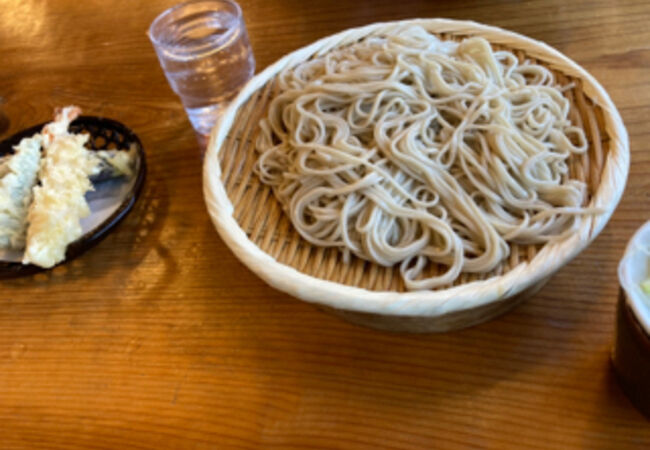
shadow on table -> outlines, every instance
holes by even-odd
[[[604,450],[614,448],[621,448],[633,444],[640,448],[647,448],[650,443],[650,428],[647,420],[634,406],[627,397],[619,385],[608,358],[603,363],[602,372],[596,375],[600,382],[599,394],[591,408],[594,413],[590,419],[583,434],[582,447],[597,450]],[[602,411],[608,411],[608,431],[606,435],[603,434],[604,423]],[[612,420],[617,421],[612,424]]]
[[[595,412],[590,418],[584,431],[581,447],[597,450],[604,450],[617,447],[622,448],[632,443],[639,446],[636,448],[647,448],[650,443],[650,429],[647,418],[638,410],[627,397],[619,383],[610,360],[608,351],[606,356],[602,360],[602,370],[593,375],[599,380],[599,394],[596,398],[593,405],[588,405],[590,410]],[[607,435],[603,435],[603,411],[608,411],[607,421],[609,426]],[[614,420],[615,424],[610,423]]]

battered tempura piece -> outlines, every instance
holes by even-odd
[[[14,154],[4,157],[0,163],[0,248],[20,249],[24,247],[27,224],[26,220],[29,206],[32,199],[32,188],[36,184],[41,156],[41,135],[38,134],[32,137],[22,139],[18,145],[14,147]]]
[[[91,213],[84,196],[92,187],[89,177],[96,169],[97,163],[95,159],[88,157],[88,150],[83,146],[88,139],[88,135],[77,135],[68,133],[68,125],[81,113],[78,107],[67,107],[57,112],[54,122],[45,126],[42,132],[44,156],[39,174],[40,185],[33,188],[33,201],[29,208],[27,219],[29,224],[27,232],[26,248],[23,260],[24,265],[29,263],[49,268],[64,260],[67,246],[82,235],[80,220]]]
[[[90,158],[96,160],[95,172],[91,175],[91,181],[95,181],[124,176],[129,178],[134,174],[135,168],[136,147],[132,146],[128,151],[124,150],[101,150],[88,152]]]

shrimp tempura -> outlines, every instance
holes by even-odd
[[[82,112],[76,107],[67,107],[57,112],[54,122],[48,124],[42,129],[44,155],[39,174],[41,184],[33,189],[33,201],[29,209],[27,218],[28,224],[26,246],[23,260],[24,264],[32,263],[46,268],[52,267],[64,259],[67,246],[82,235],[80,220],[91,213],[84,194],[93,188],[88,177],[95,171],[96,161],[88,156],[88,150],[83,146],[88,139],[87,135],[68,133],[68,125]]]

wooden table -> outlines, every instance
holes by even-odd
[[[646,1],[564,2],[474,1],[346,0],[241,0],[259,70],[289,51],[344,28],[381,20],[436,16],[469,19],[496,25],[548,42],[581,64],[599,79],[620,109],[631,137],[632,164],[628,187],[619,208],[600,237],[533,298],[498,320],[466,330],[442,335],[396,335],[356,327],[269,288],[234,258],[215,232],[203,205],[199,148],[179,102],[167,84],[145,32],[153,17],[177,0],[134,2],[123,0],[1,0],[0,5],[0,92],[10,124],[7,134],[48,119],[54,106],[77,104],[90,114],[108,116],[127,123],[141,136],[151,166],[144,195],[130,216],[104,242],[77,260],[36,277],[0,282],[0,448],[427,448],[436,447],[649,448],[650,424],[631,406],[614,379],[608,360],[613,340],[618,261],[628,238],[648,217],[650,202],[650,7]]]

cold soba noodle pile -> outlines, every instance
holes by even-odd
[[[521,62],[509,51],[494,51],[483,38],[468,38],[459,43],[440,40],[419,27],[411,27],[387,38],[369,38],[284,71],[278,78],[279,94],[273,99],[257,143],[259,155],[256,170],[264,183],[269,184],[302,237],[316,245],[334,247],[387,267],[398,263],[407,289],[428,289],[452,283],[463,272],[490,272],[509,256],[509,243],[532,244],[566,238],[578,226],[580,215],[598,212],[583,207],[585,184],[569,178],[567,160],[573,154],[586,152],[587,144],[583,130],[572,125],[568,117],[570,105],[548,69],[530,62]],[[432,262],[447,266],[443,273],[426,277],[424,268]]]

